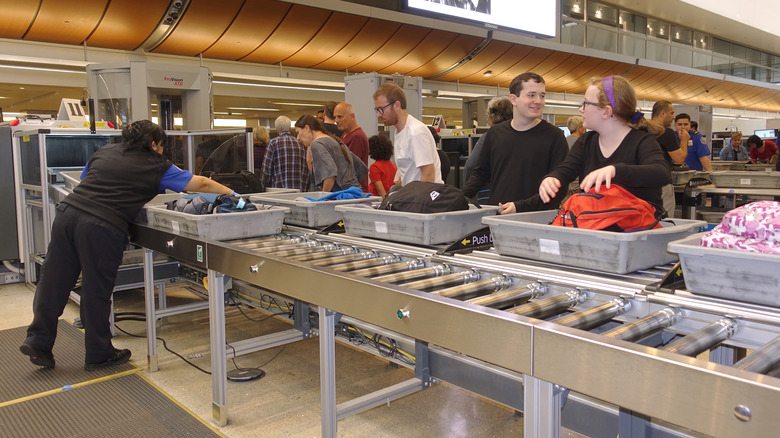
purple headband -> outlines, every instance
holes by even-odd
[[[616,109],[617,107],[614,95],[613,84],[614,74],[609,76],[602,79],[603,88],[608,100],[612,107]]]

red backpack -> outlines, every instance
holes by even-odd
[[[604,185],[597,194],[592,187],[588,192],[574,194],[562,205],[559,213],[553,221],[551,225],[596,230],[619,231],[632,231],[653,229],[661,227],[659,220],[656,216],[656,209],[649,203],[635,196],[625,189],[612,183],[608,190]]]

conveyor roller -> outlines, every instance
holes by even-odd
[[[560,314],[570,308],[585,301],[587,297],[586,291],[579,289],[574,289],[565,293],[545,299],[540,300],[529,303],[507,310],[508,312],[529,317],[543,319],[551,316]]]
[[[361,259],[353,261],[348,261],[335,265],[330,266],[332,270],[341,271],[351,271],[355,274],[364,276],[371,275],[370,272],[377,267],[399,263],[401,257],[397,255],[391,255],[380,257],[369,257],[370,254]],[[323,265],[329,266],[324,261]]]
[[[779,366],[780,364],[780,337],[776,337],[770,342],[750,354],[746,357],[736,363],[733,367],[740,369],[758,373],[765,373]]]
[[[663,350],[689,356],[694,356],[716,345],[732,336],[738,328],[737,322],[730,318],[722,318],[716,322],[707,326],[696,332],[692,333],[672,342],[663,348]]]
[[[544,295],[547,291],[546,285],[538,282],[511,288],[512,280],[506,276],[500,276],[481,282],[486,284],[474,292],[479,292],[487,290],[493,291],[493,293],[468,300],[466,301],[470,303],[499,309],[526,302]],[[461,295],[449,295],[449,293],[458,292],[451,288],[447,290],[448,295],[444,295],[444,291],[439,291],[439,295],[457,297],[463,296]],[[488,289],[490,285],[492,285],[492,289]]]
[[[374,280],[391,283],[396,283],[408,280],[423,278],[434,276],[442,275],[450,272],[450,267],[445,264],[440,264],[424,268],[421,259],[419,264],[412,262],[402,262],[398,264],[403,271],[401,272],[387,273],[373,277]],[[394,265],[388,265],[384,267],[379,267],[380,271],[383,268],[390,268]],[[407,268],[403,269],[403,264],[406,264]]]
[[[616,316],[624,313],[631,308],[631,303],[627,298],[619,297],[608,302],[598,306],[558,318],[553,322],[570,327],[586,330],[599,326],[609,321]]]
[[[473,296],[485,292],[489,293],[500,290],[511,285],[511,279],[508,277],[504,275],[477,281],[470,283],[451,287],[432,292],[432,294],[446,297],[462,299],[465,297]]]
[[[480,279],[479,271],[473,269],[453,273],[448,275],[438,276],[437,277],[413,281],[406,283],[401,283],[401,285],[410,288],[421,290],[429,290],[438,287],[446,286],[455,283],[463,283],[468,284]]]
[[[327,259],[315,261],[311,263],[316,266],[329,266],[343,264],[350,262],[371,259],[375,259],[379,256],[376,251],[362,251],[358,250],[358,252],[349,253],[342,256],[336,256],[327,258]],[[333,266],[333,269],[342,270],[340,266]],[[400,260],[396,256],[393,260],[394,261]]]
[[[611,338],[634,342],[673,325],[682,317],[682,311],[678,308],[665,308],[661,310],[636,321],[622,325],[606,332],[603,335]]]
[[[306,254],[298,255],[290,257],[290,260],[297,261],[310,261],[320,259],[328,258],[357,252],[356,248],[349,246],[345,246],[323,245],[321,250]]]

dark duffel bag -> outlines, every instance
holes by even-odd
[[[241,170],[230,173],[217,173],[203,174],[213,180],[230,188],[240,194],[265,192],[265,188],[263,182],[253,173],[245,170]]]
[[[393,189],[387,194],[378,209],[422,213],[438,213],[465,210],[469,210],[469,202],[461,190],[451,185],[429,182],[413,181],[400,188]]]

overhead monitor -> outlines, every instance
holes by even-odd
[[[773,139],[777,137],[777,134],[775,129],[762,129],[760,130],[756,130],[755,129],[754,134],[763,139]]]
[[[412,13],[423,13],[451,19],[460,19],[482,24],[489,29],[513,30],[525,32],[548,37],[555,37],[557,32],[559,19],[558,0],[536,0],[532,1],[516,0],[407,0],[407,10]]]

